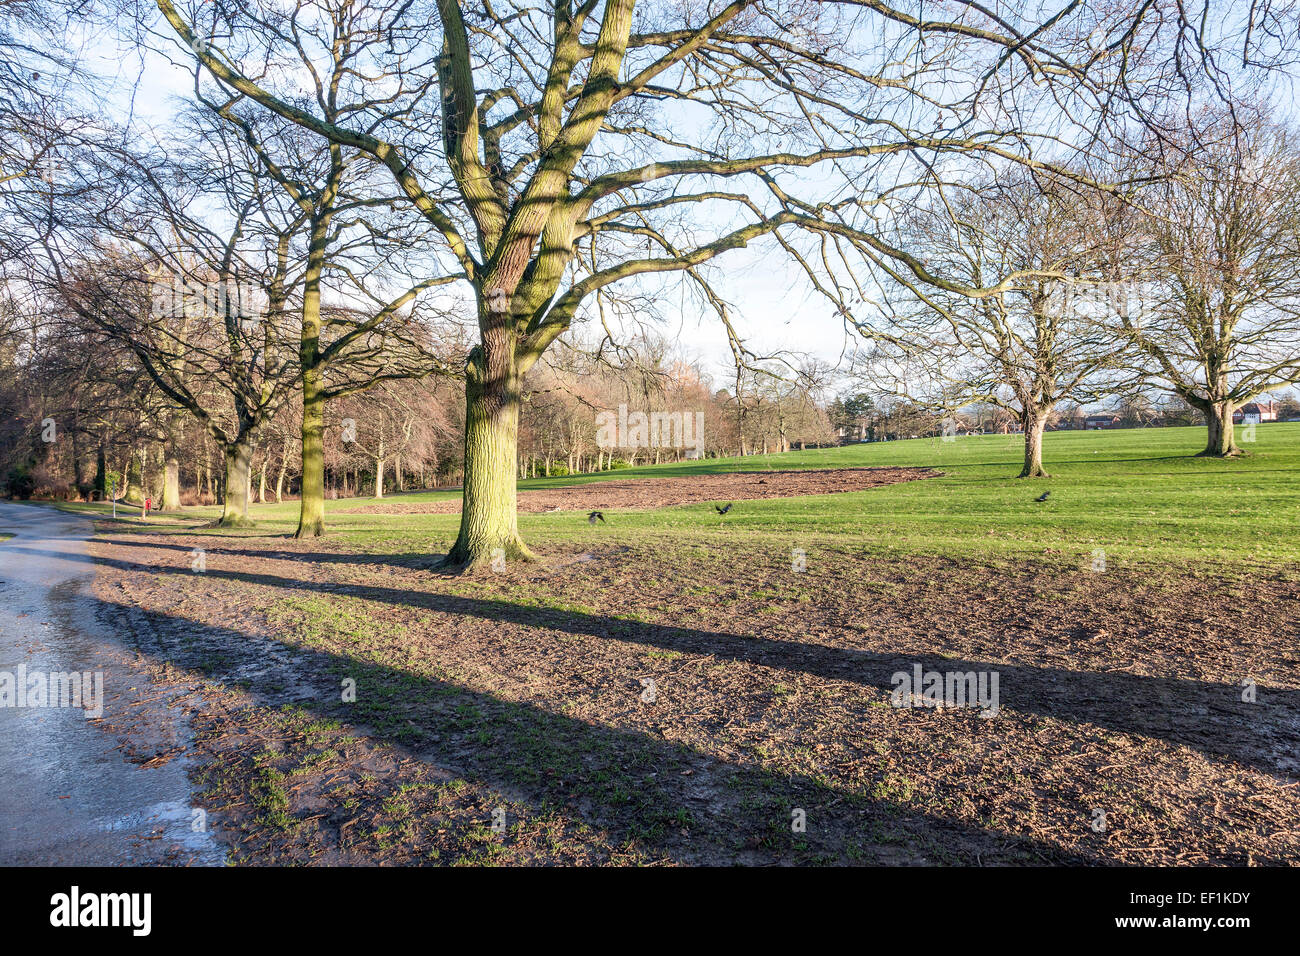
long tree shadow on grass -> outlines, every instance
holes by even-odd
[[[1040,839],[977,827],[909,806],[906,801],[839,789],[802,775],[775,773],[751,764],[724,761],[690,747],[634,731],[592,723],[397,668],[101,600],[98,612],[121,641],[150,659],[253,692],[267,708],[298,707],[322,718],[359,724],[376,739],[410,749],[420,761],[490,789],[479,826],[486,825],[495,801],[522,802],[538,815],[560,813],[607,834],[610,847],[632,846],[647,859],[694,863],[821,863],[1078,864],[1105,863],[1105,837],[1096,837],[1096,849],[1066,850]],[[287,809],[298,820],[309,817],[337,842],[360,808],[338,804],[325,808]],[[356,680],[357,702],[341,703],[337,690],[343,677]],[[792,832],[792,812],[806,813],[807,832]]]
[[[320,583],[279,576],[209,567],[206,575],[255,585],[347,597],[603,639],[611,638],[675,652],[702,655],[892,690],[896,672],[912,673],[917,664],[925,671],[998,672],[1002,708],[1164,740],[1171,745],[1190,747],[1211,757],[1232,760],[1274,775],[1294,775],[1300,753],[1300,691],[1262,686],[1255,702],[1243,702],[1241,687],[1222,683],[975,660],[877,653],[773,638],[661,625],[563,609],[537,608],[497,600],[352,583]],[[99,562],[130,571],[142,566],[102,557]]]

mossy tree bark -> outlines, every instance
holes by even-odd
[[[313,211],[304,281],[303,305],[301,315],[299,352],[303,401],[302,446],[302,476],[300,496],[300,516],[295,538],[317,537],[324,534],[324,418],[326,399],[324,371],[320,345],[321,321],[321,286],[329,240],[329,231],[341,162],[338,147],[331,147],[331,176],[318,206]]]
[[[244,441],[229,445],[224,448],[225,471],[223,511],[219,523],[220,527],[240,527],[252,525],[248,513],[250,478],[250,466],[252,454],[251,441]]]
[[[156,502],[156,511],[179,511],[181,506],[179,472],[180,468],[178,448],[182,439],[182,426],[179,415],[175,413],[168,414],[164,444],[160,493]]]
[[[295,537],[299,538],[316,537],[324,534],[324,415],[325,397],[321,384],[321,371],[317,368],[303,372],[302,472],[299,522]]]
[[[495,560],[533,560],[533,555],[519,537],[517,521],[516,455],[521,383],[515,362],[514,343],[508,339],[494,355],[481,345],[471,352],[466,371],[466,414],[462,518],[458,537],[447,557],[448,564],[472,566]]]
[[[171,451],[164,463],[162,493],[160,497],[158,511],[176,511],[181,509],[180,494],[179,469],[179,461]]]
[[[123,500],[132,504],[138,504],[143,501],[144,495],[142,468],[142,453],[137,449],[131,451],[128,461],[125,480],[126,484]]]

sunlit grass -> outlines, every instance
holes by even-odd
[[[609,524],[592,528],[579,511],[520,515],[524,537],[542,547],[584,547],[607,542],[654,539],[667,549],[695,544],[721,548],[738,537],[755,540],[786,539],[792,547],[849,546],[882,551],[981,555],[1051,553],[1084,554],[1100,547],[1113,557],[1269,566],[1300,561],[1300,422],[1259,425],[1246,457],[1225,461],[1195,457],[1204,443],[1204,428],[1174,428],[1048,433],[1043,458],[1052,478],[1028,481],[1015,478],[1023,451],[1018,436],[969,436],[953,440],[923,439],[644,467],[594,475],[521,481],[520,490],[600,481],[756,470],[925,465],[944,472],[941,477],[853,493],[741,502],[721,520],[707,503],[650,510],[605,509]],[[342,513],[367,506],[374,499],[358,498],[326,502],[330,538],[364,550],[435,553],[446,549],[454,538],[459,515]],[[288,534],[296,527],[297,501],[251,507],[257,530],[232,534]],[[190,526],[195,518],[212,519],[217,508],[190,508],[180,520],[156,515],[151,521],[158,528]],[[391,495],[389,501],[407,503],[458,498],[457,490]],[[104,513],[108,506],[71,505],[71,509]],[[119,520],[138,523],[138,514],[119,511]],[[1044,489],[1053,492],[1046,503],[1033,501]]]

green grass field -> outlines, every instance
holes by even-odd
[[[1194,457],[1205,441],[1202,427],[1048,433],[1044,459],[1052,478],[1033,481],[1015,479],[1023,449],[1018,436],[971,436],[949,441],[923,439],[636,468],[597,475],[521,481],[521,489],[618,479],[773,469],[806,469],[864,466],[933,466],[943,477],[852,493],[742,502],[722,521],[704,504],[639,511],[610,509],[608,525],[591,528],[576,511],[519,516],[525,540],[544,547],[611,539],[682,538],[722,546],[735,535],[788,539],[794,547],[819,545],[934,554],[977,555],[1088,554],[1101,547],[1110,558],[1145,562],[1218,563],[1259,567],[1300,562],[1300,498],[1295,481],[1300,472],[1300,423],[1262,424],[1243,458],[1223,462]],[[367,505],[373,498],[328,501],[327,518],[332,536],[364,550],[444,551],[455,537],[458,515],[339,513]],[[231,534],[284,534],[296,527],[297,501],[251,507],[258,529]],[[407,503],[458,496],[456,490],[391,496],[387,500]],[[215,516],[215,507],[186,509],[186,518]],[[105,506],[72,505],[75,510],[107,511]],[[1033,501],[1045,489],[1053,493],[1046,504]]]

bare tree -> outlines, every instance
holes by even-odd
[[[998,288],[993,294],[969,296],[958,290],[907,282],[899,307],[867,312],[859,327],[878,346],[867,367],[877,382],[898,394],[913,397],[951,418],[957,409],[976,403],[989,403],[1013,413],[1024,435],[1025,455],[1020,477],[1047,477],[1042,461],[1042,434],[1058,403],[1086,403],[1119,386],[1126,338],[1115,330],[1115,314],[1127,308],[1127,286],[1105,282],[1105,262],[1089,229],[1088,204],[1063,183],[1011,167],[966,189],[940,192],[932,202],[913,211],[903,222],[901,242],[925,259],[928,270],[972,289]]]
[[[1300,381],[1300,215],[1295,198],[1300,188],[1300,153],[1294,132],[1240,106],[1232,113],[1216,112],[1185,134],[1181,149],[1165,149],[1157,181],[1138,198],[1145,213],[1111,208],[1119,237],[1117,270],[1140,268],[1142,311],[1124,317],[1123,330],[1154,365],[1153,377],[1205,416],[1208,432],[1204,455],[1222,457],[1240,454],[1234,440],[1233,411],[1263,393]]]

